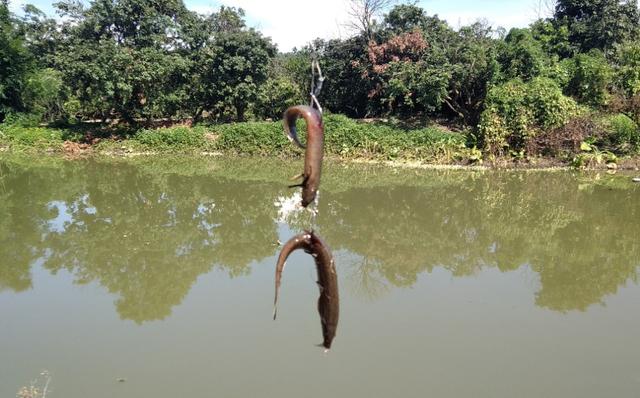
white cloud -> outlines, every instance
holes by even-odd
[[[271,38],[278,46],[280,51],[289,51],[294,47],[301,47],[318,37],[325,39],[340,38],[348,37],[350,32],[345,26],[348,20],[348,0],[279,0],[275,1],[255,0],[219,0],[219,4],[241,8],[245,10],[249,24]],[[534,20],[531,7],[527,8],[525,0],[519,0],[520,4],[516,4],[500,9],[492,6],[490,10],[477,5],[464,11],[460,11],[460,7],[447,2],[436,2],[437,7],[429,7],[429,14],[437,13],[454,28],[469,24],[483,18],[495,27],[501,26],[507,28],[526,26]],[[195,5],[189,8],[202,13],[211,13],[218,7],[211,6]]]
[[[516,14],[507,12],[503,13],[493,13],[487,16],[479,15],[478,13],[469,11],[470,12],[444,12],[438,15],[440,18],[444,19],[455,29],[471,24],[479,20],[486,20],[493,28],[502,27],[508,29],[515,27],[525,27],[535,20],[533,16],[527,13],[520,13]]]
[[[185,0],[186,5],[192,10],[202,14],[209,14],[217,10],[220,4],[245,9],[248,24],[270,37],[277,44],[280,51],[289,51],[294,47],[300,48],[316,38],[330,39],[348,37],[351,31],[345,27],[348,20],[348,0]],[[516,0],[505,2],[495,1],[486,3],[471,1],[452,2],[450,0],[421,1],[419,5],[425,7],[429,15],[437,14],[455,28],[474,22],[480,18],[488,20],[494,27],[501,26],[506,28],[526,26],[534,20],[532,0]],[[9,7],[14,12],[19,12],[26,1],[34,4],[53,15],[52,4],[55,0],[9,0]]]
[[[257,21],[258,25],[252,24],[265,35],[271,37],[278,46],[280,51],[289,51],[294,47],[301,47],[318,37],[326,39],[337,38],[347,35],[344,25],[347,20],[346,0],[282,0],[276,1],[254,0],[221,0],[222,4],[241,8],[245,10],[248,21]]]

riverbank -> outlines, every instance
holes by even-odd
[[[267,121],[212,125],[173,125],[166,127],[135,129],[88,123],[61,128],[51,127],[25,127],[14,125],[0,125],[0,152],[57,154],[69,157],[100,156],[118,157],[153,156],[172,154],[195,156],[220,156],[224,155],[268,157],[300,157],[302,153],[287,140],[282,131],[282,123],[278,121]],[[387,121],[358,121],[339,115],[325,115],[325,150],[328,158],[365,163],[384,164],[395,167],[418,168],[518,168],[534,169],[557,168],[617,169],[638,170],[640,166],[640,156],[619,157],[609,152],[600,152],[596,147],[584,146],[582,153],[572,154],[568,153],[557,157],[509,157],[495,158],[470,145],[465,134],[437,124],[419,128],[413,128]],[[299,122],[299,131],[305,131],[303,122]]]

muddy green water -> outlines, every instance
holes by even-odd
[[[316,227],[335,253],[341,292],[341,319],[333,348],[327,356],[315,344],[322,342],[312,257],[296,251],[285,269],[278,321],[271,320],[274,269],[278,240],[285,241],[311,223],[309,214],[292,209],[296,195],[286,187],[288,177],[301,170],[301,161],[209,160],[75,160],[6,157],[0,160],[0,397],[12,397],[46,368],[52,376],[47,398],[150,397],[582,397],[638,397],[640,393],[640,286],[640,185],[632,184],[630,177],[562,172],[493,172],[392,170],[379,167],[329,164],[325,170]]]

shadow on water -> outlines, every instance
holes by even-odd
[[[115,160],[69,161],[17,157],[0,160],[0,290],[24,291],[32,288],[32,266],[40,262],[52,275],[64,269],[72,274],[78,284],[97,282],[117,297],[115,304],[120,317],[139,323],[166,318],[184,298],[199,276],[219,268],[234,277],[250,274],[251,264],[276,255],[280,222],[300,232],[309,221],[282,209],[293,193],[282,185],[298,165],[241,159],[221,160]],[[411,287],[421,275],[443,267],[455,277],[472,276],[490,267],[506,272],[528,267],[540,276],[535,304],[554,311],[584,311],[629,282],[637,282],[640,259],[640,211],[637,205],[640,190],[623,177],[574,175],[566,172],[447,172],[396,170],[375,167],[328,164],[321,194],[318,230],[340,257],[339,263],[353,290],[368,297],[376,297],[395,287]]]

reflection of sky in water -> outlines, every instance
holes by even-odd
[[[210,222],[207,218],[212,217],[216,208],[216,204],[212,202],[205,202],[200,204],[199,204],[195,212],[192,217],[193,220],[198,220],[198,228],[207,233],[209,238],[215,238],[215,230],[223,225],[219,223]],[[215,239],[211,240],[207,240],[205,244],[212,245],[219,242]]]
[[[54,218],[47,221],[47,228],[49,232],[57,233],[61,233],[65,232],[68,226],[74,223],[74,214],[77,214],[81,209],[85,214],[94,215],[97,213],[97,209],[89,203],[89,194],[85,194],[69,205],[66,202],[57,200],[51,201],[47,204],[47,209],[51,212],[55,212],[56,216]],[[102,220],[108,223],[112,222],[108,217]],[[81,226],[85,224],[82,222],[77,223]]]
[[[169,220],[165,225],[162,226],[168,227],[172,227],[176,225],[177,223],[177,211],[174,205],[168,210]]]
[[[190,244],[185,244],[181,246],[176,247],[175,254],[176,257],[180,257],[188,255],[192,250],[192,245]]]
[[[47,222],[49,232],[61,233],[65,232],[67,225],[71,224],[73,217],[66,203],[62,201],[53,201],[48,204],[48,210],[57,213],[56,217],[48,221]]]
[[[212,213],[212,212],[215,208],[215,203],[211,202],[212,203],[202,203],[198,205],[196,212],[199,215],[207,215]],[[193,217],[194,219],[198,216],[195,213]]]
[[[51,212],[56,214],[56,216],[46,222],[48,232],[57,233],[64,233],[69,225],[76,223],[79,226],[83,226],[84,222],[78,222],[74,221],[74,215],[77,215],[79,211],[89,215],[97,215],[97,209],[90,204],[90,199],[88,194],[84,194],[78,199],[71,203],[70,205],[63,201],[56,200],[50,201],[47,205],[47,209]],[[111,224],[112,220],[108,217],[104,218],[97,218],[96,221],[102,221]]]

